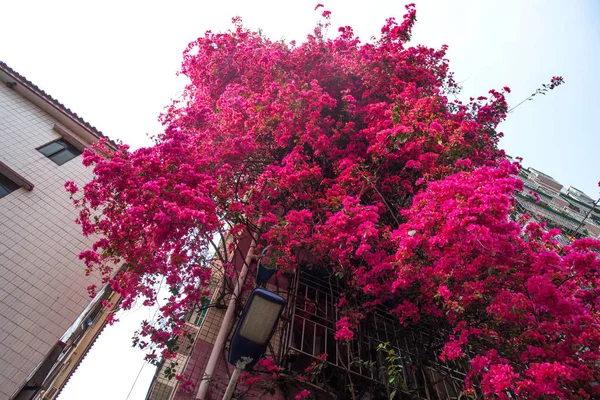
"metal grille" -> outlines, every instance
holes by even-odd
[[[338,308],[339,294],[342,286],[336,277],[328,275],[323,271],[307,269],[297,273],[290,290],[290,299],[286,313],[287,325],[283,328],[281,356],[287,367],[301,373],[322,354],[327,354],[325,359],[331,370],[326,385],[342,385],[343,376],[350,375],[352,385],[378,386],[379,393],[385,393],[385,383],[388,379],[385,366],[385,356],[382,351],[377,351],[377,347],[383,343],[389,343],[389,348],[393,348],[397,355],[396,363],[400,363],[404,388],[402,398],[445,399],[455,399],[459,397],[464,385],[466,365],[458,363],[443,363],[438,359],[443,343],[441,332],[431,327],[403,328],[396,319],[381,309],[368,315],[361,323],[353,341],[348,343],[334,340],[336,322],[340,317]],[[371,388],[370,397],[376,396],[376,390]],[[373,385],[374,381],[381,385]]]

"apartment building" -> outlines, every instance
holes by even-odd
[[[292,399],[304,389],[310,388],[314,399],[332,399],[330,391],[342,394],[351,384],[355,391],[357,399],[373,399],[386,398],[387,379],[381,367],[383,360],[377,346],[387,344],[396,352],[405,369],[405,387],[397,391],[395,399],[457,399],[462,391],[468,365],[463,362],[442,363],[439,358],[442,340],[440,327],[424,326],[406,328],[382,306],[364,318],[356,332],[355,339],[348,343],[335,340],[336,324],[340,317],[339,300],[347,285],[344,279],[305,260],[298,261],[307,265],[292,274],[276,274],[265,285],[266,289],[286,299],[286,305],[265,353],[284,369],[289,377],[304,375],[307,368],[318,365],[319,375],[311,382],[303,383],[297,380],[283,378],[276,382],[268,380],[263,384],[246,385],[244,378],[238,381],[235,398],[254,399]],[[191,336],[180,340],[179,353],[175,360],[169,360],[161,365],[147,394],[146,400],[171,400],[222,399],[234,368],[227,360],[228,348],[238,319],[234,317],[233,325],[225,324],[227,306],[236,280],[225,277],[216,272],[211,288],[212,298],[209,303],[191,312],[186,326]],[[239,243],[232,262],[238,271],[243,268],[244,259],[249,260],[247,282],[255,279],[257,260],[252,255],[249,236]],[[212,366],[210,380],[206,380],[205,375],[214,351],[218,356]],[[174,375],[180,375],[194,383],[194,387],[181,385]],[[227,334],[224,347],[218,345],[221,330]],[[207,391],[203,393],[201,386],[202,381],[209,382]],[[240,296],[238,303],[244,305],[247,294]],[[241,309],[238,305],[234,314],[239,317]],[[435,349],[427,352],[421,351],[428,346]]]
[[[0,61],[0,399],[29,399],[35,394],[69,341],[73,325],[91,302],[85,287],[93,283],[100,284],[98,276],[86,277],[78,254],[91,246],[92,240],[82,236],[80,228],[74,221],[77,215],[63,186],[66,180],[72,180],[81,185],[90,180],[93,173],[81,165],[81,154],[86,147],[104,137],[102,133],[55,99],[5,64]]]
[[[357,329],[355,340],[347,344],[335,340],[336,322],[339,318],[338,302],[345,287],[344,280],[317,267],[302,268],[294,274],[274,276],[266,285],[267,289],[287,299],[287,304],[266,354],[271,357],[289,374],[303,374],[309,366],[323,364],[323,376],[313,381],[315,398],[330,398],[324,388],[339,391],[352,385],[360,399],[389,398],[390,392],[385,397],[386,377],[381,371],[382,360],[378,345],[387,344],[399,355],[404,373],[404,387],[396,392],[395,399],[453,399],[460,398],[469,361],[442,363],[439,357],[443,328],[430,326],[404,328],[383,306],[366,317]],[[234,369],[227,361],[227,351],[234,330],[226,325],[227,339],[224,347],[217,347],[233,282],[219,274],[217,267],[212,288],[212,299],[191,312],[187,320],[188,337],[181,339],[178,358],[163,363],[158,369],[146,400],[184,400],[221,398]],[[525,184],[524,191],[515,194],[517,203],[515,217],[527,213],[536,221],[545,223],[564,232],[557,238],[564,246],[577,237],[600,237],[600,209],[591,197],[573,187],[566,188],[552,177],[533,168],[522,168],[519,177]],[[236,393],[244,398],[294,398],[302,387],[281,381],[276,387],[247,389],[241,382]],[[212,373],[208,392],[199,389],[213,351],[218,351],[218,358],[211,368]],[[231,262],[240,270],[250,247],[247,238],[238,245],[237,257]],[[183,386],[175,378],[176,374],[191,380],[196,386],[192,388]],[[249,264],[248,281],[255,272],[256,260]],[[241,311],[238,306],[235,315],[239,316]]]
[[[550,176],[532,168],[522,168],[518,177],[524,182],[524,190],[516,194],[518,213],[522,214],[526,213],[538,222],[546,222],[549,226],[561,229],[562,233],[557,240],[566,245],[575,238],[587,237],[600,238],[600,208],[595,200],[580,190],[571,186],[565,187]]]

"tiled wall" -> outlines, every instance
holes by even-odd
[[[174,397],[175,400],[193,400],[200,384],[207,363],[225,314],[225,309],[215,308],[210,308],[201,327],[195,344],[184,371],[185,375],[191,379],[196,385],[193,392],[189,393],[179,390]],[[234,367],[227,362],[229,341],[235,329],[230,329],[230,335],[222,354],[217,363],[214,376],[209,388],[209,398],[214,399],[222,397]],[[280,326],[273,337],[270,343],[275,354],[267,350],[266,357],[276,357],[280,349],[282,327],[285,322],[281,321]],[[273,398],[279,399],[284,397],[278,392],[275,396],[266,395],[259,386],[245,393],[244,399]],[[245,292],[242,296],[242,304],[246,304],[249,292]],[[248,388],[241,385],[237,388],[238,393],[245,392]],[[276,292],[275,285],[269,284],[266,289]],[[224,304],[228,304],[230,296],[226,296]],[[157,397],[152,397],[152,400],[163,400]],[[287,297],[285,293],[278,293]],[[234,327],[238,321],[234,321]]]
[[[194,400],[203,376],[206,366],[222,324],[231,295],[232,282],[224,283],[223,271],[219,260],[213,260],[212,280],[209,289],[212,294],[211,306],[208,310],[200,328],[196,331],[197,335],[191,348],[183,354],[177,355],[177,373],[181,372],[196,385],[190,393],[179,387],[175,389],[175,382],[166,380],[162,377],[163,371],[159,372],[150,390],[149,400]],[[216,364],[215,371],[209,386],[208,399],[214,399],[222,398],[234,367],[227,362],[228,348],[237,319],[229,330],[229,337],[223,350]],[[275,395],[265,394],[264,388],[259,384],[249,388],[240,383],[237,388],[237,394],[244,393],[243,398],[248,399],[268,398],[283,399],[283,395],[278,389]],[[232,262],[239,272],[242,267],[251,243],[250,237],[246,237],[241,240]],[[265,287],[269,290],[275,292],[287,299],[289,282],[286,278],[274,276]],[[282,319],[279,328],[275,332],[265,356],[277,358],[281,347],[281,337],[285,323]],[[256,261],[252,261],[245,283],[251,287],[256,273]],[[245,305],[250,294],[248,287],[241,295],[239,306]]]
[[[192,378],[195,383],[200,381],[203,370],[210,354],[210,350],[206,350],[214,344],[219,331],[225,310],[215,307],[214,306],[209,307],[200,327],[195,326],[190,323],[186,324],[186,330],[193,335],[193,341],[191,343],[183,336],[179,338],[180,349],[174,362],[178,365],[175,368],[178,374],[184,374]],[[149,400],[171,400],[174,396],[173,392],[176,388],[178,384],[174,379],[168,380],[164,375],[165,369],[170,366],[170,362],[166,362],[158,372],[149,393]],[[222,271],[218,262],[213,262],[214,268],[211,282],[208,289],[214,295],[212,300],[215,300],[219,293],[216,293],[219,289],[222,276]],[[186,398],[194,399],[193,393],[183,393],[182,395]],[[191,321],[195,320],[195,315],[192,315]]]
[[[78,226],[73,222],[76,217],[76,213],[62,184],[69,179],[81,184],[91,179],[91,172],[81,165],[81,156],[59,166],[36,150],[36,148],[61,137],[52,129],[56,121],[14,91],[1,84],[0,89],[0,160],[36,186],[31,192],[21,188],[0,199],[0,398],[7,399],[43,359],[57,341],[71,325],[90,301],[85,289],[93,279],[85,276],[82,264],[78,259],[78,252],[90,247],[91,240],[83,237]]]

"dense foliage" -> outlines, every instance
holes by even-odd
[[[80,211],[80,223],[86,235],[100,234],[94,248],[81,254],[89,270],[99,269],[115,291],[123,294],[125,309],[141,296],[149,304],[155,302],[157,283],[164,277],[172,295],[160,309],[163,317],[159,325],[145,324],[140,335],[162,345],[181,332],[182,314],[205,295],[210,275],[209,252],[216,234],[255,232],[271,247],[270,256],[282,271],[298,269],[297,254],[309,250],[315,262],[346,278],[350,288],[341,303],[345,315],[337,323],[337,340],[352,340],[357,325],[369,308],[384,304],[404,324],[427,322],[450,327],[442,359],[457,359],[468,353],[474,356],[465,389],[477,383],[487,396],[500,398],[511,392],[523,398],[576,398],[600,396],[599,261],[596,241],[584,239],[562,249],[551,240],[554,234],[524,218],[514,222],[510,217],[514,206],[513,193],[523,185],[515,176],[520,166],[508,162],[497,146],[501,134],[495,130],[506,114],[505,88],[465,103],[456,100],[459,89],[449,70],[444,50],[407,45],[416,16],[412,4],[401,22],[387,20],[378,39],[362,44],[349,27],[341,27],[335,39],[323,37],[329,25],[329,12],[323,12],[324,22],[302,44],[275,42],[243,28],[238,19],[232,32],[208,33],[190,44],[184,54],[182,72],[190,79],[182,99],[172,105],[162,117],[165,129],[153,147],[131,151],[124,145],[106,156],[86,150],[83,163],[94,167],[95,178],[80,191],[72,183],[67,185]],[[113,264],[126,266],[113,277]]]

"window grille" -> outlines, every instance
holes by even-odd
[[[443,344],[443,332],[430,326],[402,327],[397,319],[381,308],[369,314],[361,323],[352,342],[335,341],[336,323],[340,316],[337,304],[343,286],[335,276],[330,276],[320,271],[307,269],[297,273],[291,285],[288,305],[284,318],[287,322],[282,331],[281,359],[285,367],[303,374],[304,370],[324,354],[328,370],[326,382],[319,382],[331,389],[348,387],[344,377],[350,375],[354,387],[362,387],[365,394],[369,393],[370,398],[390,397],[385,388],[387,380],[385,354],[377,349],[380,344],[387,343],[395,352],[405,386],[402,395],[395,398],[418,399],[457,399],[463,391],[468,361],[443,363],[439,358]]]

